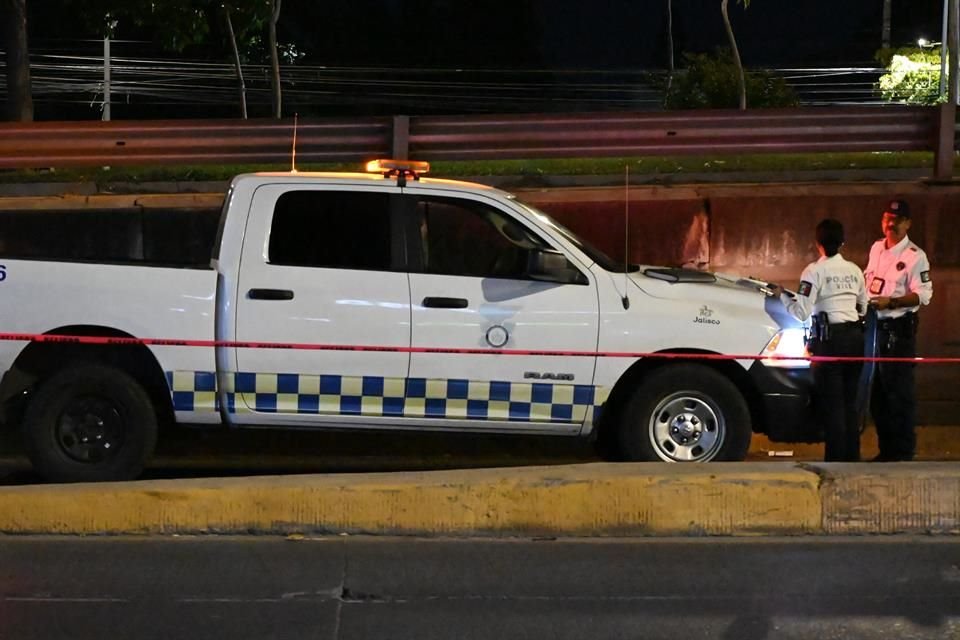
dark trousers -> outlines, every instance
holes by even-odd
[[[856,403],[858,382],[862,366],[862,362],[813,363],[814,389],[817,415],[825,435],[825,461],[858,461],[860,457],[860,421]],[[810,342],[811,352],[818,356],[861,357],[864,351],[863,334],[860,323],[843,323],[830,326],[830,339],[825,342]]]
[[[915,363],[878,363],[871,396],[871,411],[877,431],[881,460],[911,460],[915,453],[915,419],[916,409],[915,386]],[[878,355],[892,357],[916,357],[916,317],[914,313],[894,321],[881,320],[878,335]]]

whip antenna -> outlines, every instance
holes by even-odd
[[[296,157],[296,139],[297,133],[298,115],[296,112],[294,115],[293,135],[291,155],[291,173],[298,173],[295,165]]]
[[[630,309],[630,302],[628,296],[629,280],[628,282],[629,262],[629,169],[629,163],[625,167],[625,230],[624,243],[625,247],[624,260],[624,284],[625,286],[622,298],[622,302],[624,310]]]

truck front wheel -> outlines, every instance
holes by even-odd
[[[114,367],[97,364],[81,364],[59,371],[43,382],[27,406],[22,425],[27,453],[35,469],[45,480],[63,482],[124,480],[137,478],[154,448],[157,436],[157,420],[153,404],[143,387],[127,373]]]
[[[664,367],[648,375],[627,402],[622,413],[618,431],[620,451],[628,461],[704,462],[715,460],[744,460],[749,449],[752,430],[749,410],[741,393],[731,381],[716,370],[697,364],[683,364]]]

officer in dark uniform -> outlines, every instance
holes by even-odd
[[[863,333],[860,318],[866,310],[867,300],[863,274],[857,265],[844,259],[838,252],[844,241],[844,228],[836,219],[825,219],[816,226],[816,245],[821,257],[803,270],[796,297],[785,294],[779,285],[771,285],[772,294],[779,296],[789,313],[802,322],[813,316],[813,331],[807,347],[815,356],[859,357],[863,355]],[[825,433],[825,461],[856,461],[860,459],[857,389],[862,362],[813,362],[814,391],[817,415]]]
[[[870,302],[878,311],[878,356],[915,357],[919,307],[930,303],[933,290],[929,261],[924,252],[906,236],[912,222],[910,208],[904,200],[892,200],[884,211],[881,224],[884,237],[872,245],[865,274]],[[871,412],[876,426],[880,452],[874,461],[910,461],[915,453],[915,418],[916,408],[914,375],[915,363],[878,363],[871,398]]]

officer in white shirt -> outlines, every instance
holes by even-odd
[[[865,274],[870,302],[878,311],[878,352],[880,356],[915,357],[919,306],[929,304],[933,291],[929,262],[925,252],[910,240],[907,234],[911,224],[911,213],[908,203],[902,200],[892,200],[884,211],[881,224],[884,237],[872,245]],[[913,363],[878,363],[871,398],[871,411],[877,430],[880,451],[875,461],[911,461],[915,453],[915,387]]]
[[[864,347],[861,317],[866,310],[867,300],[863,274],[857,265],[844,259],[838,252],[844,241],[843,224],[834,219],[825,219],[816,226],[816,245],[821,258],[804,269],[796,296],[788,295],[778,284],[771,287],[773,294],[779,296],[789,313],[802,322],[813,316],[814,322],[808,348],[814,356],[863,357]],[[857,407],[857,387],[863,362],[813,362],[815,404],[818,420],[825,430],[825,461],[856,461],[860,460],[859,431],[860,422]]]

